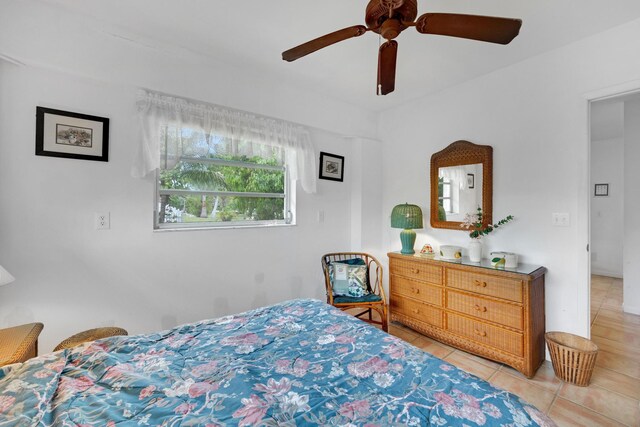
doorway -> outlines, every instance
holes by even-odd
[[[632,159],[637,159],[640,153],[640,90],[607,97],[591,100],[589,111],[590,132],[589,215],[589,230],[590,260],[589,265],[591,314],[590,319],[592,325],[602,307],[640,315],[640,268],[633,267],[639,260],[633,252],[623,250],[625,246],[629,248],[636,235],[640,234],[640,227],[633,222],[634,206],[640,205],[640,196],[634,195],[637,190],[633,173],[637,169]]]

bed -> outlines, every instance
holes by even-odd
[[[184,325],[159,333],[108,338],[36,358],[0,369],[0,426],[231,426],[284,426],[307,425],[340,426],[464,426],[554,426],[553,422],[537,409],[517,397],[338,310],[318,300],[302,299],[289,301],[235,315]]]

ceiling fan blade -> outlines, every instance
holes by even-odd
[[[325,35],[290,49],[282,53],[283,60],[290,62],[294,61],[318,50],[344,40],[362,35],[367,31],[367,27],[362,25],[358,25],[339,30]]]
[[[416,22],[416,28],[418,32],[426,34],[432,34],[456,37],[501,44],[505,45],[511,42],[519,33],[522,23],[520,19],[503,18],[486,16],[442,13],[427,13],[420,16]]]
[[[398,43],[394,40],[389,40],[380,46],[379,52],[378,65],[377,90],[377,95],[385,95],[394,91],[395,87],[396,63],[397,57]]]

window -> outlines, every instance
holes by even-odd
[[[439,205],[443,207],[444,211],[447,213],[452,213],[452,191],[451,180],[448,178],[439,178]]]
[[[262,226],[293,223],[291,188],[287,166],[285,148],[244,140],[232,139],[190,128],[164,125],[160,131],[161,147],[161,161],[156,183],[157,210],[155,214],[156,228],[162,229],[173,228],[208,227]]]
[[[302,190],[309,194],[316,193],[316,155],[308,129],[297,124],[212,104],[204,103],[140,89],[136,101],[140,141],[131,172],[134,177],[143,178],[151,174],[155,176],[154,228],[159,229],[264,226],[295,224],[295,183],[299,182]]]

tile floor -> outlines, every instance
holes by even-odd
[[[600,276],[593,276],[591,293],[592,339],[600,348],[591,382],[587,388],[564,383],[555,377],[551,363],[546,360],[533,379],[528,379],[512,368],[455,349],[433,340],[399,324],[392,323],[389,329],[390,333],[469,372],[489,381],[493,384],[516,394],[545,412],[560,426],[625,426],[640,427],[640,316],[622,313],[622,280]]]

